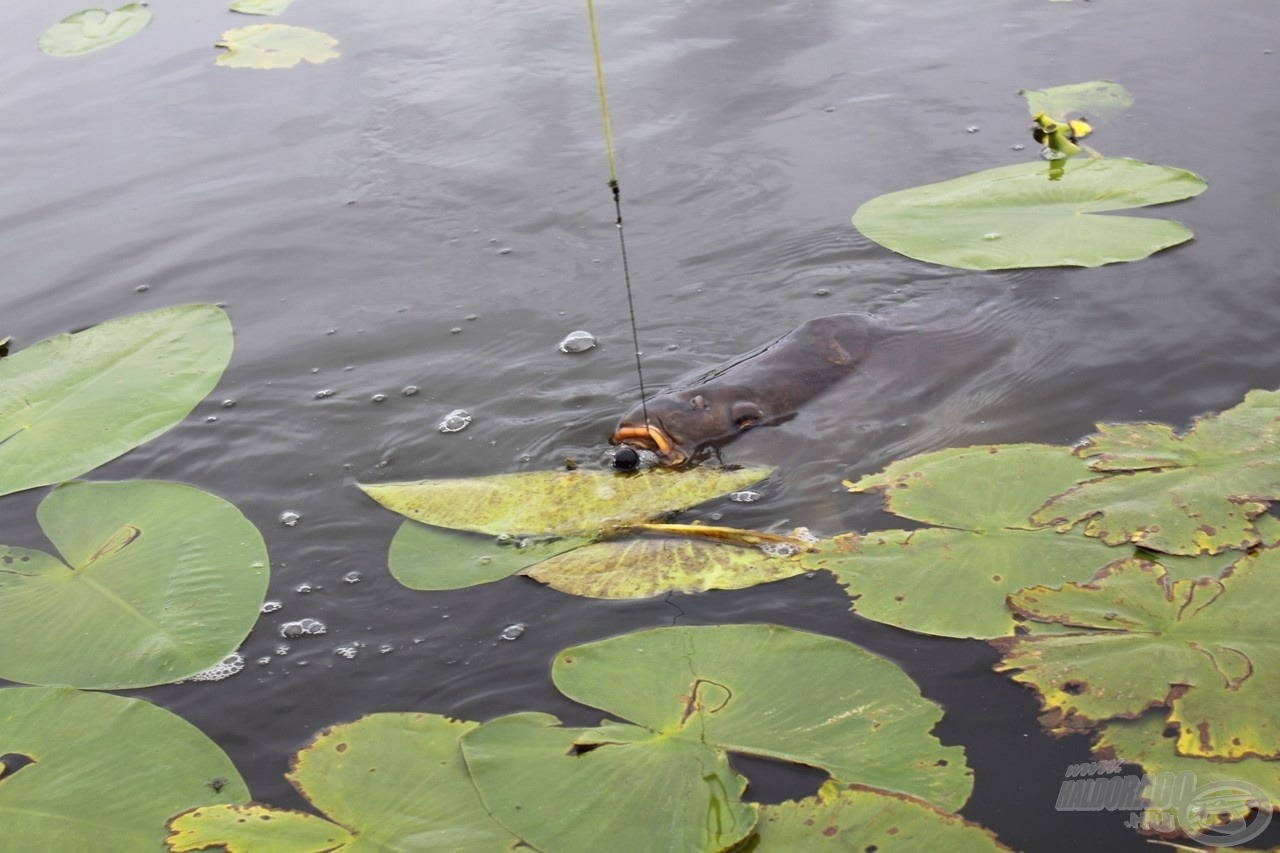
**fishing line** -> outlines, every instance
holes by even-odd
[[[605,145],[610,175],[609,186],[611,190],[616,214],[615,224],[619,238],[624,279],[640,394],[642,412],[645,425],[649,425],[645,387],[633,294],[626,248],[618,180],[611,131],[593,0],[586,0],[593,50]]]

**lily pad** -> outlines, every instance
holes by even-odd
[[[282,14],[292,4],[293,0],[237,0],[228,6],[231,11],[243,14],[270,16]]]
[[[52,26],[41,35],[39,42],[40,49],[47,54],[60,57],[76,56],[96,51],[120,42],[140,32],[150,21],[152,16],[145,3],[130,3],[110,12],[105,9],[90,9],[72,14]]]
[[[658,470],[626,475],[600,470],[527,472],[472,478],[361,485],[360,489],[385,507],[421,523],[493,535],[574,536],[595,537],[608,530],[636,523],[698,504],[718,495],[744,488],[768,476],[771,468],[749,468],[729,471],[700,468],[681,472]]]
[[[268,807],[201,807],[172,819],[169,849],[178,853],[225,846],[229,851],[299,853],[334,851],[403,850],[498,851],[517,847],[518,841],[494,821],[484,809],[468,777],[457,739],[477,725],[423,713],[378,713],[324,730],[297,755],[288,776],[297,791],[329,819]]]
[[[0,545],[0,677],[19,682],[110,689],[156,685],[186,678],[216,665],[237,648],[256,622],[268,581],[267,554],[260,534],[234,506],[211,494],[177,483],[135,481],[131,482],[73,482],[57,487],[40,505],[36,514],[44,532],[66,561],[40,551]]]
[[[598,543],[555,556],[524,569],[521,573],[566,594],[605,599],[630,599],[650,597],[670,592],[695,593],[713,589],[742,589],[802,574],[808,570],[795,559],[767,554],[759,549],[674,538],[641,538]]]
[[[1026,589],[1008,599],[1011,608],[1030,620],[1074,627],[1076,633],[1021,637],[994,641],[1004,656],[996,670],[1015,672],[1014,680],[1034,687],[1047,713],[1046,722],[1060,732],[1091,726],[1110,719],[1134,719],[1150,708],[1166,706],[1165,723],[1178,725],[1177,750],[1180,755],[1224,759],[1249,757],[1280,758],[1280,732],[1274,712],[1274,697],[1280,685],[1280,628],[1270,614],[1274,603],[1280,599],[1280,550],[1266,549],[1243,557],[1220,578],[1172,580],[1161,566],[1128,558],[1104,568],[1091,583]]]
[[[1265,510],[1267,501],[1280,499],[1280,457],[1274,451],[1280,439],[1280,391],[1253,390],[1236,408],[1197,419],[1186,433],[1179,436],[1171,426],[1156,423],[1100,424],[1098,433],[1088,438],[1077,451],[1096,471],[1127,473],[1084,483],[1047,502],[1034,516],[1035,521],[1064,529],[1086,519],[1085,532],[1110,544],[1130,542],[1155,551],[1189,555],[1250,548],[1262,539],[1253,520]]]
[[[1154,218],[1098,214],[1182,200],[1201,193],[1207,186],[1201,177],[1184,170],[1115,158],[1076,159],[1067,162],[1060,176],[1051,181],[1045,163],[1021,163],[884,195],[863,204],[853,216],[854,226],[873,241],[911,258],[954,267],[985,270],[1053,266],[1096,266],[1139,259],[1192,238],[1192,232],[1179,222]]]
[[[214,46],[227,50],[216,58],[216,64],[223,67],[262,69],[283,69],[293,67],[303,61],[319,64],[338,57],[339,53],[333,49],[338,43],[337,39],[324,33],[306,28],[273,23],[253,25],[224,32],[221,40]]]
[[[756,807],[739,800],[747,781],[733,771],[724,753],[692,737],[666,736],[635,726],[614,723],[595,729],[561,727],[555,717],[537,712],[504,716],[483,725],[462,737],[462,749],[477,790],[493,817],[531,846],[543,850],[596,850],[643,853],[656,850],[721,851],[732,847],[751,833],[756,821]]]
[[[988,853],[1010,849],[999,843],[991,832],[956,815],[943,812],[922,800],[854,786],[844,789],[828,779],[813,798],[761,806],[756,836],[744,851],[847,851],[854,853],[918,849],[944,849],[950,853]]]
[[[230,359],[233,333],[225,312],[212,305],[183,305],[120,318],[75,334],[55,336],[0,360],[0,495],[75,478],[175,426],[213,389]]]
[[[1120,84],[1105,80],[1101,80],[1053,87],[1040,90],[1023,89],[1020,94],[1026,99],[1030,115],[1045,114],[1062,119],[1070,115],[1086,115],[1094,121],[1104,120],[1119,114],[1133,105],[1133,99],[1129,92]]]
[[[168,816],[201,803],[247,803],[250,793],[229,758],[200,731],[174,714],[137,699],[59,688],[11,688],[0,690],[0,755],[19,756],[31,762],[0,777],[0,821],[5,849],[28,851],[59,850],[162,851]],[[28,650],[37,652],[37,643],[29,641]]]
[[[401,525],[391,542],[388,558],[389,571],[404,586],[420,590],[447,590],[465,588],[502,579],[551,557],[582,546],[592,541],[584,537],[554,538],[495,537],[452,531],[407,520]]]
[[[1093,475],[1064,447],[1026,444],[984,446],[942,450],[894,462],[885,471],[846,485],[854,492],[883,491],[887,508],[900,516],[945,526],[911,531],[891,530],[838,536],[821,544],[817,553],[801,555],[800,562],[806,569],[831,571],[848,590],[859,615],[921,633],[944,636],[987,638],[1012,635],[1019,624],[1007,607],[1006,596],[1026,586],[1090,580],[1099,568],[1117,558],[1114,550],[1083,535],[1060,535],[1050,528],[1035,529],[1028,518],[1046,497]]]
[[[553,678],[558,688],[575,701],[605,710],[665,738],[688,739],[724,750],[808,765],[826,770],[838,781],[918,796],[950,811],[961,807],[973,786],[962,748],[942,746],[930,733],[942,714],[936,705],[922,698],[916,685],[894,664],[841,640],[770,625],[727,625],[662,628],[632,633],[564,650],[553,661]]]

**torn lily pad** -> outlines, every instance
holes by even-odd
[[[1199,176],[1181,169],[1151,165],[1127,158],[1078,158],[1067,163],[1053,181],[1043,162],[1021,163],[884,195],[862,204],[852,219],[856,228],[873,241],[908,257],[959,268],[985,270],[1056,266],[1094,266],[1140,259],[1191,239],[1193,233],[1179,222],[1155,218],[1103,214],[1182,200],[1203,192],[1207,185]]]
[[[1117,557],[1113,549],[1082,535],[1062,535],[1031,523],[1030,515],[1047,496],[1093,475],[1065,447],[1025,444],[946,449],[893,462],[885,471],[845,485],[855,492],[883,492],[887,509],[900,516],[940,526],[917,530],[891,530],[842,535],[821,543],[817,552],[799,557],[804,568],[832,571],[854,600],[854,609],[865,617],[921,633],[944,636],[987,638],[1012,635],[1019,624],[1006,606],[1006,596],[1026,586],[1090,580],[1099,568]]]
[[[339,53],[334,48],[338,43],[337,39],[324,33],[307,28],[272,23],[253,25],[226,31],[215,46],[226,50],[215,59],[217,65],[226,67],[260,69],[278,69],[291,68],[303,61],[319,64],[338,57]]]
[[[359,485],[363,491],[384,507],[421,523],[493,535],[556,536],[598,536],[607,531],[680,510],[752,484],[768,476],[771,468],[748,468],[730,471],[700,468],[681,472],[654,470],[636,474],[622,474],[601,470],[548,471],[505,474],[473,478]]]
[[[1280,628],[1270,614],[1274,602],[1280,600],[1280,550],[1264,549],[1242,558],[1220,578],[1172,580],[1161,566],[1131,558],[1106,567],[1088,584],[1068,583],[1059,588],[1033,587],[1009,597],[1010,608],[1033,624],[1044,622],[1072,628],[1076,631],[994,640],[1003,657],[996,670],[1014,672],[1014,680],[1033,687],[1041,698],[1046,724],[1060,732],[1089,727],[1110,719],[1135,719],[1150,708],[1167,707],[1165,723],[1177,725],[1176,749],[1180,755],[1225,760],[1249,757],[1280,758],[1280,727],[1273,712],[1274,697],[1280,685]]]
[[[1099,424],[1099,432],[1082,443],[1076,454],[1090,461],[1094,471],[1125,474],[1086,482],[1050,500],[1033,515],[1036,522],[1066,528],[1085,520],[1085,532],[1110,544],[1130,542],[1151,550],[1189,555],[1250,548],[1261,540],[1253,519],[1265,511],[1268,501],[1280,499],[1280,456],[1275,452],[1280,439],[1280,391],[1253,390],[1235,408],[1196,419],[1189,430],[1180,435],[1169,425],[1153,423]]]
[[[5,849],[19,851],[123,850],[127,851],[159,850],[169,815],[202,803],[248,803],[249,791],[227,755],[198,729],[170,712],[137,699],[69,688],[0,688],[0,756],[24,758],[29,762],[0,776],[0,821]]]
[[[238,648],[257,620],[268,582],[267,553],[259,532],[234,506],[213,495],[182,484],[149,481],[73,482],[56,487],[37,509],[41,529],[62,554],[62,559],[41,551],[0,545],[0,677],[19,682],[103,689],[129,688],[168,683],[195,675],[218,664]]]
[[[174,306],[112,320],[80,332],[52,337],[0,360],[0,495],[75,478],[117,457],[178,424],[213,389],[226,367],[232,351],[232,328],[225,312],[213,305]]]
[[[75,13],[55,24],[43,33],[39,40],[39,47],[46,54],[59,57],[69,57],[94,52],[126,40],[146,27],[152,17],[146,3],[130,3],[110,12],[105,9],[90,9]]]

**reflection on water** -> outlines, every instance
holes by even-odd
[[[409,592],[388,577],[384,557],[398,520],[366,500],[353,483],[557,467],[566,456],[593,459],[636,390],[584,13],[574,4],[456,3],[294,4],[286,21],[334,34],[340,60],[272,74],[214,68],[212,42],[241,19],[213,8],[156,8],[152,27],[123,46],[75,60],[53,61],[33,49],[51,14],[45,2],[15,0],[0,10],[6,179],[0,186],[5,281],[0,333],[22,347],[50,334],[165,304],[224,302],[236,328],[236,354],[220,388],[178,429],[91,476],[189,481],[235,502],[264,533],[273,559],[273,601],[243,650],[245,670],[224,681],[137,691],[194,721],[230,752],[260,800],[300,806],[283,779],[287,757],[323,726],[374,711],[422,709],[480,720],[515,710],[547,710],[572,723],[595,724],[600,714],[567,701],[548,682],[551,655],[569,645],[655,625],[769,620],[847,638],[898,661],[948,712],[938,735],[968,747],[979,785],[969,813],[1013,845],[1047,850],[1059,836],[1119,849],[1138,845],[1111,816],[1054,813],[1060,769],[1087,758],[1083,738],[1050,743],[1038,731],[1029,695],[988,671],[995,655],[982,644],[920,638],[858,619],[829,577],[799,578],[753,590],[635,602],[580,602],[519,579],[451,593]],[[1280,121],[1274,86],[1280,24],[1260,7],[1169,1],[1159,11],[1113,4],[984,0],[921,5],[847,0],[765,5],[659,2],[599,9],[647,379],[656,385],[764,343],[814,316],[852,310],[884,315],[902,331],[858,374],[785,425],[744,435],[726,458],[782,466],[753,502],[720,500],[693,515],[768,528],[861,529],[885,523],[874,499],[844,494],[838,480],[914,452],[975,442],[1074,441],[1100,419],[1185,421],[1280,381],[1272,201],[1280,192],[1266,149]],[[1152,213],[1187,221],[1198,240],[1139,264],[1096,269],[974,274],[907,261],[863,240],[847,223],[857,204],[878,194],[1019,160],[1028,119],[1016,90],[1106,77],[1124,83],[1138,103],[1092,138],[1103,152],[1193,169],[1211,184],[1203,198]],[[2,541],[45,548],[32,515],[36,496],[6,497]],[[569,357],[556,346],[573,329],[591,329],[598,346]],[[459,408],[475,418],[465,431],[443,434],[436,426]],[[310,619],[327,628],[281,641],[281,631]]]

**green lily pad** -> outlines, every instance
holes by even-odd
[[[1267,501],[1280,499],[1280,457],[1274,451],[1280,439],[1280,391],[1253,391],[1237,407],[1197,419],[1186,433],[1179,436],[1170,426],[1156,423],[1100,424],[1098,433],[1088,438],[1077,451],[1096,471],[1128,473],[1084,483],[1047,502],[1034,516],[1037,522],[1066,528],[1086,519],[1085,532],[1110,544],[1130,542],[1152,550],[1182,555],[1211,554],[1230,549],[1246,549],[1261,542],[1253,519],[1265,511]]]
[[[884,195],[862,204],[852,219],[856,228],[877,243],[911,258],[954,267],[985,270],[1053,266],[1092,266],[1136,260],[1191,239],[1192,233],[1181,223],[1154,218],[1097,214],[1182,200],[1201,193],[1207,186],[1201,177],[1184,170],[1146,164],[1133,159],[1077,158],[1061,166],[1061,175],[1052,181],[1043,162],[1021,163]]]
[[[493,817],[532,847],[544,850],[608,850],[622,853],[660,850],[721,851],[732,847],[751,833],[756,821],[756,806],[740,801],[746,782],[731,769],[724,753],[694,738],[658,734],[639,727],[615,723],[595,729],[565,728],[551,715],[525,712],[493,720],[464,735],[460,743],[476,789]]]
[[[457,739],[477,725],[422,713],[378,713],[324,730],[296,756],[288,776],[297,791],[329,819],[259,806],[251,808],[205,807],[177,816],[171,821],[170,849],[178,853],[218,846],[247,853],[400,850],[498,851],[515,848],[520,843],[489,816],[471,785]]]
[[[4,848],[17,851],[88,850],[162,851],[166,822],[170,815],[201,803],[247,803],[250,793],[229,758],[195,727],[169,712],[138,699],[59,688],[10,688],[0,690],[0,755],[23,756],[32,762],[0,777],[0,820]],[[28,651],[37,652],[38,641],[28,640]]]
[[[770,555],[758,549],[683,539],[661,538],[642,538],[623,541],[602,542],[562,553],[524,569],[521,573],[566,594],[605,599],[630,599],[656,596],[671,592],[694,593],[714,589],[741,589],[802,574],[808,569],[794,559]]]
[[[339,53],[333,49],[338,43],[337,39],[324,33],[306,28],[273,23],[253,25],[224,32],[221,40],[214,45],[227,51],[216,58],[216,64],[223,67],[262,69],[280,69],[291,68],[303,61],[319,64],[338,57]]]
[[[1047,713],[1046,723],[1059,730],[1079,729],[1112,719],[1134,719],[1150,708],[1166,706],[1165,722],[1179,726],[1176,744],[1180,755],[1224,759],[1280,757],[1280,729],[1273,711],[1274,697],[1280,685],[1280,628],[1271,617],[1272,604],[1280,598],[1280,550],[1266,549],[1243,557],[1220,578],[1172,580],[1161,566],[1128,558],[1104,568],[1090,584],[1067,583],[1060,589],[1034,587],[1009,597],[1010,608],[1031,620],[1075,627],[1076,633],[1021,637],[993,641],[1004,656],[996,670],[1016,672],[1013,679],[1035,688]]]
[[[824,768],[838,781],[921,797],[947,810],[957,810],[968,797],[973,782],[960,747],[944,747],[929,733],[942,714],[936,705],[922,698],[915,684],[895,665],[845,641],[770,625],[729,625],[662,628],[628,634],[564,650],[553,661],[553,678],[558,688],[575,701],[603,709],[666,738],[689,739],[725,750]]]
[[[1280,763],[1254,757],[1225,763],[1178,755],[1172,738],[1165,735],[1167,727],[1160,715],[1148,715],[1138,720],[1111,721],[1104,725],[1094,749],[1098,757],[1142,766],[1143,777],[1135,792],[1147,803],[1142,818],[1144,828],[1167,833],[1180,831],[1189,835],[1203,835],[1207,841],[1215,837],[1215,828],[1230,821],[1248,821],[1251,809],[1274,810],[1280,803]],[[1107,784],[1106,776],[1065,781],[1059,801],[1088,797],[1090,785]],[[1231,844],[1232,849],[1250,839],[1242,836]],[[1078,790],[1067,790],[1073,781]]]
[[[472,478],[361,485],[363,491],[386,508],[424,524],[495,535],[595,537],[608,530],[644,521],[700,503],[718,495],[741,489],[766,477],[772,468],[749,468],[730,471],[699,468],[680,472],[657,470],[627,475],[601,470],[527,472]]]
[[[75,13],[55,24],[43,33],[39,40],[39,48],[47,54],[60,57],[76,56],[96,51],[120,42],[140,32],[150,21],[152,16],[145,3],[130,3],[110,12],[105,9],[90,9]]]
[[[0,495],[75,478],[175,426],[214,388],[230,358],[233,334],[225,312],[212,305],[183,305],[120,318],[72,335],[58,335],[0,360]]]
[[[406,520],[397,531],[390,545],[388,563],[391,574],[404,586],[420,590],[447,590],[465,588],[502,579],[551,557],[588,544],[592,539],[582,537],[552,538],[494,537],[453,531]]]
[[[956,815],[943,812],[926,802],[899,794],[891,794],[855,786],[843,789],[828,779],[813,798],[761,806],[756,836],[743,851],[846,851],[850,852],[943,849],[951,853],[988,853],[1010,849],[999,843],[991,832]]]
[[[270,16],[282,14],[292,4],[293,0],[237,0],[229,5],[229,10],[243,14]]]
[[[1105,80],[1065,85],[1038,90],[1021,89],[1020,93],[1026,100],[1030,114],[1034,116],[1041,113],[1061,119],[1071,115],[1085,115],[1095,121],[1111,118],[1132,106],[1133,99],[1129,92],[1120,84]]]
[[[72,482],[55,488],[36,512],[42,529],[67,562],[40,551],[0,545],[0,677],[19,682],[110,689],[156,685],[186,678],[216,665],[237,648],[256,622],[268,581],[267,554],[260,534],[233,505],[208,493],[177,483],[137,482]]]
[[[1090,580],[1099,568],[1117,558],[1114,549],[1082,535],[1064,536],[1049,528],[1035,529],[1029,515],[1048,496],[1092,475],[1066,447],[1028,444],[981,446],[937,451],[894,462],[883,472],[846,484],[854,492],[883,491],[887,510],[908,518],[944,525],[937,529],[873,531],[864,535],[847,534],[822,542],[817,552],[803,554],[798,561],[807,569],[832,571],[854,600],[854,609],[865,617],[921,633],[944,636],[987,638],[1012,635],[1019,624],[1007,607],[1006,596],[1026,586]]]

